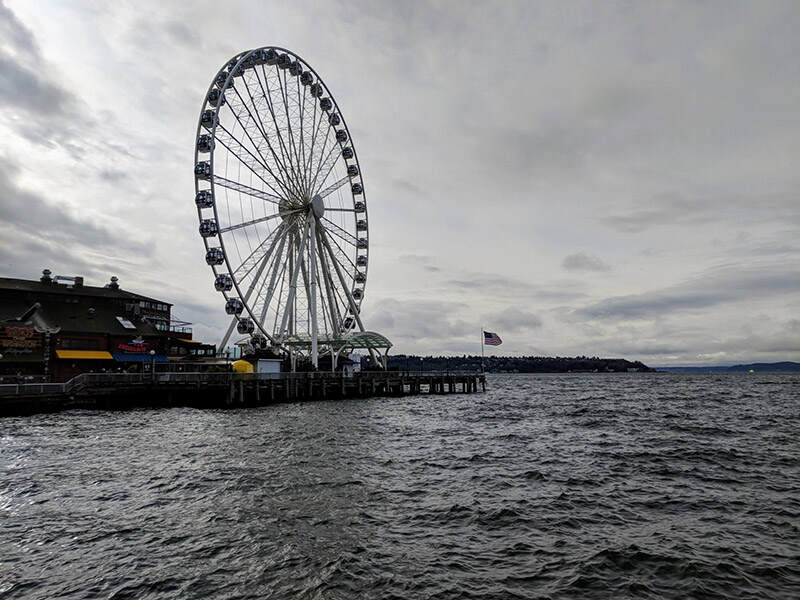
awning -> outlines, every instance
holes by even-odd
[[[76,350],[67,350],[57,349],[56,352],[57,357],[61,359],[78,359],[101,360],[112,360],[113,358],[110,352],[104,351]]]
[[[148,353],[129,353],[119,352],[117,353],[113,353],[113,359],[118,362],[149,362],[153,361],[157,363],[162,363],[169,362],[168,358],[162,354],[157,354],[152,356]]]

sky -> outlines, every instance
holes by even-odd
[[[414,2],[89,2],[0,0],[0,276],[36,279],[45,267],[60,275],[83,275],[89,285],[102,285],[115,274],[123,288],[173,302],[175,316],[193,322],[195,338],[217,343],[228,321],[197,231],[193,170],[194,136],[204,95],[216,71],[239,51],[271,45],[286,47],[303,57],[325,80],[347,120],[359,156],[370,213],[370,267],[362,314],[366,326],[391,338],[394,353],[459,354],[480,352],[480,328],[498,332],[504,342],[488,354],[626,357],[659,366],[800,360],[800,13],[798,1],[724,2]]]

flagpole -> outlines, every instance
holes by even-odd
[[[481,350],[482,354],[481,367],[481,373],[485,372],[484,346],[484,342],[485,336],[484,331],[485,330],[481,329]]]

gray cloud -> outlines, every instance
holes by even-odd
[[[195,30],[182,21],[172,20],[164,24],[164,29],[171,37],[174,41],[189,46],[197,46],[200,39],[200,37]]]
[[[8,120],[22,137],[36,144],[52,148],[59,145],[65,147],[75,158],[83,154],[79,136],[92,124],[78,98],[53,75],[49,64],[44,58],[32,33],[4,4],[0,2],[0,39],[8,40],[6,44],[0,44],[0,109],[5,112],[5,117],[16,117]]]
[[[129,174],[122,170],[116,169],[102,169],[99,173],[99,177],[103,180],[113,183],[116,183],[129,178]]]
[[[523,280],[498,275],[470,272],[465,271],[461,273],[458,279],[447,279],[442,282],[446,289],[451,289],[459,293],[470,292],[474,294],[482,293],[494,298],[518,298],[528,300],[539,300],[545,302],[565,302],[582,298],[587,295],[582,289],[583,283],[572,281],[561,281],[548,285],[533,284]]]
[[[132,240],[126,233],[116,233],[85,218],[75,217],[62,206],[49,203],[37,194],[20,186],[17,180],[20,173],[20,168],[7,158],[0,159],[0,195],[3,199],[0,205],[0,222],[22,231],[40,240],[39,249],[50,248],[50,261],[64,251],[60,244],[77,244],[95,249],[101,249],[148,254],[145,244]],[[3,240],[6,245],[13,245],[16,240],[12,237],[8,237]],[[51,246],[54,241],[59,243],[59,247]]]
[[[610,266],[603,261],[598,257],[586,253],[582,251],[577,253],[566,256],[562,263],[563,268],[570,271],[606,271],[610,270]]]
[[[676,192],[666,192],[655,195],[641,206],[622,215],[608,215],[601,220],[611,228],[624,233],[639,233],[654,227],[675,226],[699,226],[732,217],[741,219],[743,215],[750,215],[749,220],[758,214],[758,221],[769,220],[800,223],[800,203],[796,194],[774,195],[764,195],[756,197],[745,196],[740,194],[734,195],[688,198]]]
[[[404,300],[386,299],[381,301],[371,311],[369,326],[387,335],[394,340],[416,340],[422,342],[437,342],[443,338],[466,336],[475,328],[457,317],[458,313],[465,307],[463,303],[429,300]]]
[[[533,329],[537,329],[542,327],[542,321],[540,317],[530,312],[514,307],[508,307],[499,312],[484,315],[483,320],[487,327],[495,328],[507,332],[516,332]]]
[[[394,186],[414,195],[422,195],[422,189],[418,186],[410,181],[402,179],[396,179],[392,182]]]
[[[682,311],[707,309],[726,303],[800,293],[800,272],[795,265],[757,265],[759,266],[737,267],[727,266],[707,271],[702,276],[693,278],[677,285],[641,294],[611,297],[574,311],[579,316],[585,318],[638,319],[670,314]]]
[[[435,257],[427,255],[411,254],[401,254],[398,258],[398,260],[404,262],[412,264],[427,264],[431,263],[435,261]]]
[[[22,66],[20,62],[9,56],[0,56],[0,107],[22,109],[27,112],[45,114],[52,113],[62,118],[66,118],[75,100],[73,96],[64,89],[50,81],[43,78],[40,73]]]
[[[0,2],[0,39],[6,40],[14,48],[18,51],[28,55],[35,55],[39,53],[38,47],[31,32],[23,25],[12,11],[5,6],[5,1]]]

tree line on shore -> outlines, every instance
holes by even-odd
[[[606,358],[582,356],[571,357],[521,356],[487,356],[483,358],[479,355],[433,356],[425,356],[398,354],[388,356],[388,370],[407,371],[431,371],[464,370],[474,371],[483,368],[488,372],[503,373],[556,373],[579,372],[627,372],[631,371],[650,372],[655,371],[640,361],[631,361],[619,358]]]

